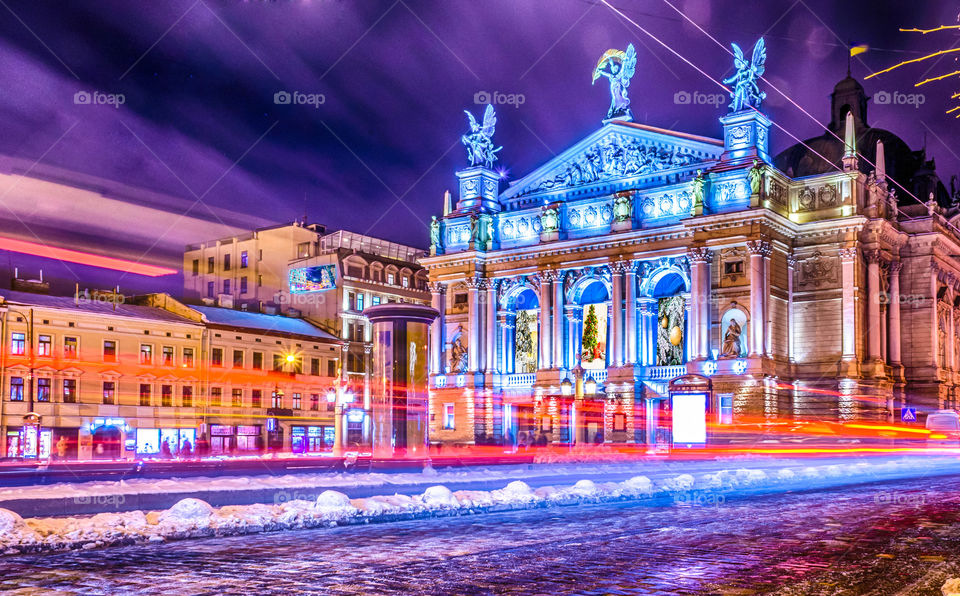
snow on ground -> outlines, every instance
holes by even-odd
[[[325,490],[314,500],[295,499],[274,504],[214,507],[197,498],[185,498],[166,511],[106,513],[85,517],[23,519],[16,513],[0,508],[0,553],[4,554],[107,546],[210,536],[218,536],[306,528],[347,523],[363,523],[413,517],[425,517],[651,497],[671,497],[678,503],[697,501],[696,492],[720,494],[724,491],[761,488],[781,489],[801,488],[813,481],[842,483],[874,480],[881,476],[928,474],[935,465],[941,474],[945,470],[958,471],[958,461],[954,459],[934,464],[932,460],[888,460],[869,462],[811,465],[807,462],[768,462],[764,470],[759,467],[732,469],[709,470],[702,466],[693,473],[668,473],[653,480],[644,474],[619,482],[606,482],[582,479],[571,485],[533,488],[522,480],[512,480],[502,490],[452,490],[442,484],[434,484],[418,495],[383,495],[354,499],[336,490]],[[445,474],[426,474],[433,482]],[[489,480],[492,472],[486,471],[482,479]],[[579,473],[587,475],[584,465]],[[461,474],[482,474],[476,471]]]

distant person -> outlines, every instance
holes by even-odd
[[[55,446],[57,453],[58,460],[62,460],[66,459],[66,455],[68,447],[68,444],[65,436],[61,436],[58,440]]]
[[[189,459],[192,455],[192,446],[189,440],[185,439],[183,442],[181,449],[181,456],[185,459]]]
[[[167,459],[172,459],[172,452],[171,447],[169,441],[164,441],[161,446],[161,454],[162,458]]]

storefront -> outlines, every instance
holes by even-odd
[[[26,426],[24,427],[8,427],[6,437],[6,451],[7,457],[14,458],[39,459],[43,460],[50,459],[54,451],[54,444],[64,433],[72,432],[72,439],[74,459],[76,455],[76,440],[78,429],[61,429],[39,428],[35,426]]]
[[[262,444],[261,425],[238,425],[236,428],[236,435],[237,451],[248,453],[258,451],[262,449]]]
[[[223,425],[210,425],[210,450],[211,454],[216,455],[228,454],[233,452],[237,445],[237,440],[235,432],[235,427]]]
[[[196,429],[192,428],[137,428],[136,433],[135,451],[138,456],[149,457],[190,457],[196,453]]]
[[[332,452],[335,442],[335,428],[332,426],[293,426],[291,429],[291,451],[294,453],[315,453]]]

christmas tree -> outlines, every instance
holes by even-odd
[[[584,328],[582,342],[582,348],[583,360],[589,362],[595,359],[598,339],[598,320],[595,309],[595,305],[590,305],[584,323]]]
[[[516,340],[516,356],[519,363],[519,372],[535,372],[537,364],[532,329],[536,324],[536,319],[533,314],[528,311],[518,311],[515,324],[516,330],[515,338]]]

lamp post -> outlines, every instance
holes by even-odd
[[[17,314],[26,319],[27,329],[25,336],[28,362],[27,389],[27,401],[28,405],[27,412],[23,419],[24,436],[28,426],[36,431],[36,440],[34,444],[36,452],[33,457],[39,457],[40,425],[41,417],[34,412],[34,372],[35,364],[33,340],[34,332],[34,309],[30,309],[29,314],[11,308],[5,304],[0,309],[3,316],[3,338],[4,354],[7,343],[6,337],[9,333],[9,313]],[[3,361],[3,368],[5,373],[7,366]]]

